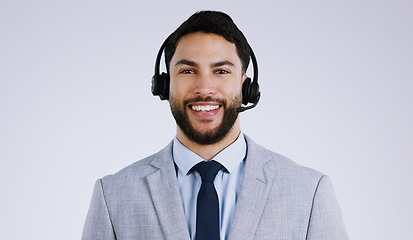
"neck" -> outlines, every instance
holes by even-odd
[[[208,145],[202,145],[192,141],[185,135],[179,127],[177,127],[177,137],[180,142],[186,147],[199,156],[206,160],[210,160],[220,152],[231,144],[236,141],[240,133],[240,128],[239,119],[237,119],[234,125],[225,137],[217,143]]]

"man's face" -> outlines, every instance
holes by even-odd
[[[234,44],[227,41],[220,35],[203,33],[199,32],[186,35],[179,40],[177,47],[170,63],[170,107],[178,126],[189,139],[199,144],[214,144],[224,138],[232,128],[238,117],[238,113],[236,109],[241,106],[241,91],[242,83],[246,77],[242,75],[242,68],[241,61],[237,54],[236,47]]]

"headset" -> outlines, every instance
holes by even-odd
[[[253,103],[248,106],[242,106],[237,108],[237,112],[242,112],[246,110],[254,108],[258,104],[261,94],[259,90],[258,77],[258,66],[256,58],[252,48],[248,45],[250,49],[250,57],[252,61],[253,65],[253,82],[248,76],[245,80],[242,87],[242,104],[246,105],[249,103]],[[166,46],[169,43],[170,35],[163,43],[160,48],[157,55],[155,64],[154,75],[152,78],[152,82],[151,91],[154,96],[159,96],[161,100],[169,100],[169,93],[170,77],[168,73],[162,72],[160,75],[160,64],[161,58]]]

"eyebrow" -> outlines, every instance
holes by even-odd
[[[194,67],[199,67],[199,65],[195,62],[190,60],[184,59],[183,59],[179,61],[175,64],[175,66],[182,65],[186,65]],[[219,67],[227,65],[232,67],[236,65],[235,64],[229,61],[218,61],[220,62],[213,63],[211,64],[211,68]]]
[[[219,67],[227,65],[232,67],[236,65],[235,64],[229,61],[221,61],[211,64],[212,69],[213,68],[216,67]]]
[[[175,64],[175,66],[182,65],[186,65],[194,67],[199,67],[199,65],[193,61],[187,60],[185,59],[183,59],[179,61]]]

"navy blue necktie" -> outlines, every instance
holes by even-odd
[[[216,175],[223,166],[219,163],[213,160],[207,162],[205,161],[196,164],[193,168],[200,174],[202,181],[201,187],[198,193],[197,202],[196,230],[195,240],[220,240],[219,211],[219,205],[218,196],[213,183]]]

